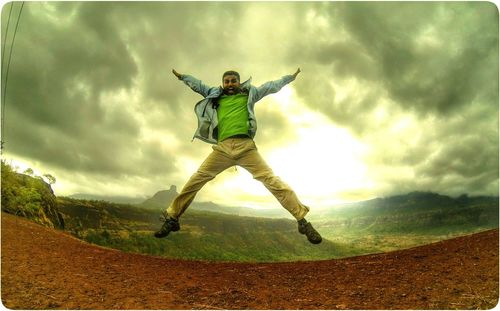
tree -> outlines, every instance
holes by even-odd
[[[34,174],[34,173],[33,169],[29,168],[28,168],[22,173],[30,176],[33,176]]]
[[[49,174],[44,174],[43,177],[45,177],[50,185],[52,185],[56,183],[56,178],[53,176]]]

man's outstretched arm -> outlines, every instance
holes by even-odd
[[[174,69],[172,69],[172,73],[180,80],[182,81],[187,85],[194,91],[200,94],[204,97],[207,97],[210,93],[213,88],[204,84],[203,82],[190,75],[185,74],[181,74]]]
[[[257,88],[257,100],[259,100],[265,96],[274,93],[278,92],[279,90],[287,84],[293,81],[294,81],[297,76],[301,71],[299,67],[296,72],[293,74],[283,76],[281,79],[267,82]]]

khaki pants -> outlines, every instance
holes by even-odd
[[[197,172],[193,174],[180,193],[167,209],[167,214],[176,219],[180,217],[194,199],[198,191],[209,181],[213,179],[220,173],[232,166],[237,165],[243,167],[253,175],[253,178],[263,183],[266,188],[273,194],[285,209],[286,209],[298,220],[302,219],[308,213],[309,208],[301,203],[292,189],[278,177],[273,172],[260,155],[253,140],[249,138],[229,138],[212,147],[213,151],[206,159],[199,168]]]

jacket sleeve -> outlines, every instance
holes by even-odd
[[[292,75],[287,75],[280,78],[282,79],[267,82],[257,88],[256,101],[261,99],[266,96],[270,94],[278,92],[282,88],[287,84],[295,80],[295,77]]]
[[[214,88],[206,85],[201,81],[190,75],[183,74],[182,76],[181,74],[181,80],[194,91],[198,93],[204,97],[207,97]]]

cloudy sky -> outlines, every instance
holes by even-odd
[[[26,2],[22,12],[11,61],[5,105],[4,158],[22,168],[28,166],[40,174],[49,173],[58,179],[53,188],[58,196],[79,193],[134,196],[150,195],[173,184],[180,188],[211,151],[211,146],[198,140],[190,141],[197,125],[193,107],[201,97],[175,78],[170,70],[193,75],[210,85],[219,86],[222,72],[231,69],[239,71],[243,80],[251,76],[256,86],[292,73],[300,66],[302,74],[278,93],[265,98],[255,106],[260,129],[255,139],[260,151],[278,176],[292,186],[305,204],[320,208],[337,202],[354,201],[415,191],[431,191],[451,195],[498,195],[499,175],[498,10],[494,4],[485,2],[385,2]],[[277,206],[275,199],[243,169],[230,168],[204,187],[196,199],[228,205]],[[2,35],[7,58],[20,6],[18,1],[12,11],[9,33],[5,36],[11,3],[4,4],[2,12]]]

